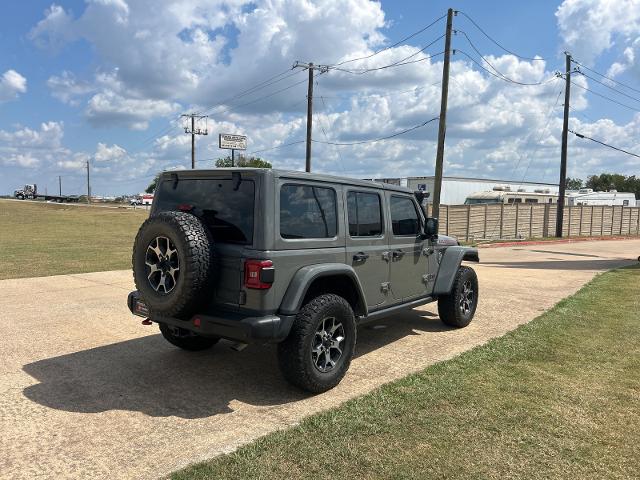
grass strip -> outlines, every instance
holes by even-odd
[[[130,268],[133,242],[139,226],[149,214],[144,210],[121,209],[0,200],[0,244],[2,248],[2,258],[0,262],[0,279],[47,276],[52,275],[101,271]]]
[[[172,474],[174,480],[238,478],[290,479],[295,478],[420,478],[521,478],[536,479],[559,478],[638,478],[640,460],[640,268],[618,269],[601,275],[537,319],[464,354],[387,385],[332,410],[309,417],[298,426],[266,436],[233,452]]]

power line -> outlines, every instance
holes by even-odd
[[[480,68],[495,77],[510,83],[526,86],[536,86],[545,84],[555,79],[555,76],[546,80],[543,80],[535,82],[521,82],[508,77],[498,70],[482,55],[468,37],[464,31],[456,30],[465,36],[470,45],[482,59],[485,62],[495,71],[495,73],[487,69],[478,62],[473,57],[462,50],[456,48],[453,53],[458,52],[464,55]]]
[[[205,114],[210,114],[216,108],[225,105],[230,102],[251,94],[299,74],[301,71],[297,70],[290,74],[276,80],[272,80],[275,78],[291,71],[289,68],[288,70],[265,81],[260,83],[255,86],[245,90],[235,95],[210,106],[205,109]]]
[[[365,68],[357,69],[344,69],[337,66],[328,66],[329,69],[341,71],[354,74],[360,74],[367,73],[371,71],[383,69],[392,67],[400,65],[419,54],[423,52],[430,47],[443,38],[444,38],[445,34],[442,34],[434,40],[417,51],[410,55],[394,62],[380,67]]]
[[[434,121],[439,119],[439,117],[435,117],[420,124],[405,130],[387,136],[374,139],[358,141],[354,142],[335,142],[323,141],[312,139],[313,142],[318,143],[340,146],[348,146],[379,142],[380,141],[387,140],[398,136],[403,135],[417,129],[421,128]]]
[[[572,62],[579,66],[583,68],[610,81],[629,89],[638,93],[640,93],[640,90],[632,87],[610,77],[596,71],[588,67],[572,58]]]
[[[620,148],[614,146],[579,133],[572,130],[569,130],[569,132],[580,138],[585,139],[587,139],[607,147],[615,150],[635,157],[640,158],[640,155],[636,154]]]
[[[277,149],[295,145],[298,144],[305,143],[305,140],[299,140],[301,141],[297,141],[268,148],[252,151],[247,153],[247,155],[250,155],[260,153]]]
[[[526,57],[518,54],[506,48],[493,38],[483,29],[468,15],[462,11],[455,12],[462,15],[468,19],[485,37],[504,51],[512,55],[524,60],[535,61],[544,61],[545,59],[541,57]]]
[[[230,107],[224,110],[213,113],[218,116],[219,116],[242,107],[250,105],[264,100],[295,87],[296,86],[307,82],[307,80],[305,79],[298,82],[288,85],[288,86],[273,92],[267,95],[258,98],[248,102]]]
[[[419,87],[415,87],[407,90],[396,92],[389,93],[385,94],[375,92],[370,94],[364,95],[358,93],[355,96],[360,99],[361,98],[367,98],[378,97],[382,98],[398,96],[403,94],[410,93],[416,93],[432,86],[440,85],[441,81],[439,81],[432,84]],[[323,95],[323,99],[338,99],[345,100],[347,97],[341,96]]]
[[[605,83],[586,74],[578,69],[576,72],[593,81],[607,88],[620,95],[622,95],[632,100],[640,103],[640,99],[634,97],[618,90],[615,88]]]
[[[334,146],[339,159],[339,165],[343,172],[344,174],[345,172],[344,167],[344,163],[340,150],[337,146]],[[323,124],[320,118],[318,116],[318,122],[321,128],[321,130],[325,139],[325,141],[329,141]],[[327,112],[328,110],[326,104],[322,95],[320,95],[320,98],[322,102],[324,111]]]
[[[360,60],[368,59],[390,49],[394,48],[404,42],[414,37],[430,28],[440,21],[444,19],[448,15],[444,14],[426,26],[404,38],[389,46],[379,50],[369,55],[357,58],[347,60],[337,63],[331,66],[336,67],[348,63]]]
[[[640,109],[627,105],[609,97],[594,91],[586,87],[584,87],[575,82],[571,81],[571,85],[572,84],[581,89],[589,92],[595,95],[614,103],[629,109],[640,113]]]
[[[210,111],[219,106],[221,106],[228,102],[238,99],[279,82],[299,73],[301,73],[297,71],[289,75],[285,75],[291,71],[291,68],[284,71],[270,77],[249,88],[242,91],[237,94],[227,98],[218,103],[205,108],[205,112]],[[131,152],[137,152],[141,150],[146,149],[148,144],[169,133],[179,126],[170,123],[180,119],[180,116],[179,116],[168,121],[170,124],[157,131],[143,140],[138,148]]]
[[[395,67],[422,62],[439,56],[445,53],[444,51],[420,59],[399,63],[397,62],[379,67],[370,68],[359,71],[355,70],[350,70],[338,68],[331,68],[331,70],[336,70],[355,75],[360,75],[368,73],[374,71],[383,70],[389,68]],[[420,53],[419,51],[415,54]]]

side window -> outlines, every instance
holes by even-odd
[[[280,233],[282,238],[289,239],[332,238],[337,235],[337,219],[336,194],[334,189],[305,185],[286,184],[281,187],[280,196]]]
[[[623,206],[629,206],[629,200],[623,200]]]
[[[403,236],[416,235],[419,233],[419,217],[413,202],[411,198],[396,196],[392,196],[390,200],[390,205],[393,235]]]
[[[347,202],[349,229],[349,233],[351,237],[366,236],[378,236],[382,234],[382,217],[380,196],[374,193],[354,192],[349,192],[347,198]]]

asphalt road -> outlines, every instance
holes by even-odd
[[[390,317],[360,329],[356,357],[344,381],[334,391],[309,397],[286,384],[277,370],[274,346],[251,346],[237,353],[224,342],[207,352],[187,353],[170,346],[158,333],[156,326],[145,326],[125,308],[126,294],[133,288],[130,271],[122,271],[0,281],[0,330],[4,334],[0,347],[0,477],[15,479],[54,478],[157,478],[190,463],[228,451],[272,431],[298,423],[305,416],[330,407],[438,361],[445,360],[525,323],[578,289],[598,272],[634,262],[640,253],[640,240],[586,242],[482,249],[479,267],[481,298],[476,318],[469,327],[457,331],[442,326],[434,304]]]

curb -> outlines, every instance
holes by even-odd
[[[639,239],[640,237],[634,236],[602,236],[598,237],[579,237],[554,240],[543,240],[521,241],[514,241],[484,244],[478,244],[476,248],[496,248],[501,247],[522,246],[537,245],[554,244],[573,243],[589,241],[615,241]]]

